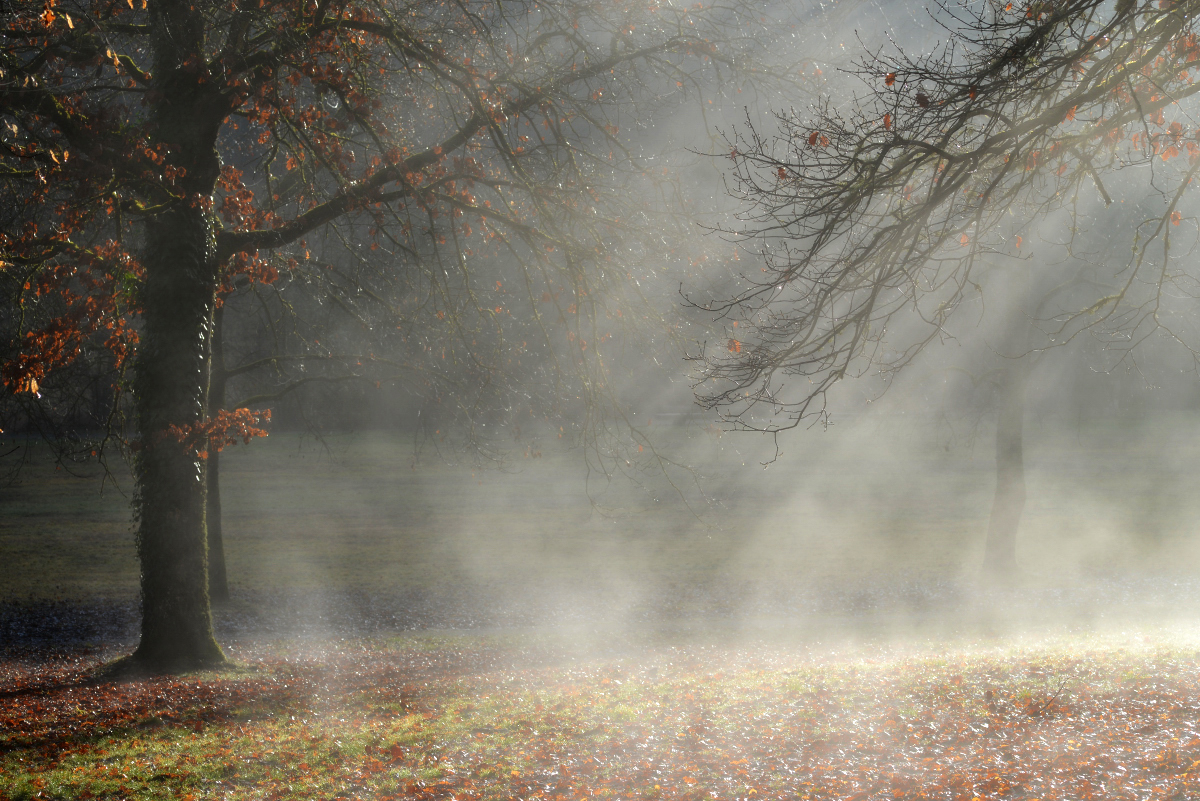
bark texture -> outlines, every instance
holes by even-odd
[[[1005,372],[1001,389],[1001,401],[996,432],[996,487],[986,540],[983,569],[986,573],[999,577],[1011,576],[1016,570],[1016,547],[1017,535],[1026,499],[1026,490],[1023,461],[1023,426],[1025,399],[1030,356],[1026,355],[1014,360]]]
[[[134,659],[156,668],[176,669],[222,662],[224,658],[213,636],[207,582],[206,463],[170,427],[189,427],[204,420],[208,382],[208,352],[214,289],[210,223],[200,211],[178,209],[163,214],[148,227],[142,339],[135,381],[142,446],[137,465],[139,515],[138,548],[141,565],[142,636]]]
[[[229,591],[223,541],[222,511],[220,489],[220,452],[214,449],[209,454],[207,465],[207,492],[206,515],[208,558],[208,585],[210,598],[213,603],[223,603],[229,600]],[[223,309],[217,308],[214,315],[211,360],[211,372],[208,407],[210,417],[223,410],[226,400],[226,377],[223,348]]]
[[[211,210],[211,197],[221,167],[214,145],[224,102],[203,68],[203,22],[196,6],[177,0],[158,0],[152,6],[154,68],[153,121],[160,139],[170,145],[167,157],[177,173],[173,183],[159,188],[161,211],[146,222],[144,258],[145,280],[142,292],[143,327],[134,381],[141,446],[137,467],[138,495],[138,549],[141,566],[142,633],[133,661],[151,670],[177,671],[210,666],[225,661],[213,634],[207,576],[206,467],[195,446],[181,441],[179,435],[202,423],[207,412],[212,324],[218,271],[216,252],[217,223]]]

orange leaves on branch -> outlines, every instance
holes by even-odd
[[[1019,236],[1015,236],[1015,248],[1020,249],[1023,243],[1023,237]]]
[[[1170,216],[1170,220],[1173,225],[1177,226],[1180,224],[1182,217],[1181,212],[1177,211],[1173,211]]]
[[[809,146],[815,146],[818,140],[819,133],[815,130],[809,135],[808,142]]]
[[[217,187],[222,190],[228,192],[234,192],[242,188],[242,180],[243,172],[232,165],[223,165],[220,172],[217,183]]]
[[[788,176],[787,170],[781,166],[777,168],[777,176],[779,180],[787,180]]]
[[[253,254],[241,253],[237,254],[230,259],[228,271],[224,277],[223,290],[227,292],[233,290],[234,282],[239,276],[243,276],[252,283],[267,284],[272,284],[279,279],[279,272],[273,263],[267,258],[261,257],[256,250]]]
[[[218,210],[224,220],[236,231],[262,230],[270,228],[275,217],[270,211],[260,208],[255,202],[255,193],[244,186],[235,191],[228,193],[221,201]]]
[[[885,130],[890,130],[892,126],[892,119],[890,113],[885,113],[883,116],[883,125]]]
[[[965,246],[969,244],[970,238],[968,234],[964,233],[960,236],[960,245]]]
[[[809,146],[816,146],[819,144],[822,148],[828,145],[830,141],[827,136],[823,135],[818,130],[813,130],[808,138],[808,142]]]
[[[72,270],[48,270],[32,288],[37,296],[54,295],[68,306],[68,310],[39,329],[26,332],[18,352],[0,365],[0,381],[12,393],[28,392],[37,395],[46,378],[53,370],[69,365],[80,357],[89,342],[109,352],[114,367],[121,368],[139,339],[119,301],[124,295],[123,281],[136,281],[137,265],[129,261],[127,275],[123,278]],[[93,295],[81,297],[66,288],[68,280],[97,291]],[[125,265],[125,260],[117,257],[116,263]],[[110,250],[99,245],[97,252]]]
[[[240,440],[246,445],[254,438],[268,436],[267,431],[258,425],[270,422],[271,413],[270,409],[258,411],[243,408],[234,410],[222,410],[210,419],[183,426],[173,425],[168,427],[166,435],[182,445],[197,458],[206,459],[210,451],[218,452]]]
[[[896,72],[888,72],[885,77],[885,85],[889,87],[893,86],[896,80]]]
[[[734,339],[730,339],[727,346],[728,350],[733,353],[740,353],[742,350],[742,344],[738,340]]]

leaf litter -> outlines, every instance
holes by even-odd
[[[0,662],[0,799],[64,798],[433,799],[581,798],[746,799],[1179,799],[1200,797],[1200,653],[1176,643],[1090,636],[1034,645],[821,645],[760,642],[731,647],[695,642],[645,644],[617,638],[600,649],[537,636],[477,634],[249,644],[231,649],[238,670],[116,683],[91,678],[106,653],[53,652]]]

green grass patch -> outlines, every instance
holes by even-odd
[[[606,655],[537,638],[521,644],[465,635],[431,645],[431,638],[331,644],[318,653],[298,644],[240,656],[255,670],[110,684],[86,682],[86,664],[23,675],[8,665],[11,686],[30,688],[0,698],[0,799],[313,798],[831,798],[1081,798],[1103,787],[1106,798],[1188,797],[1200,790],[1200,739],[1194,731],[1193,701],[1200,689],[1195,645],[1161,636],[1151,642],[1078,637],[1031,645],[956,643],[935,657],[920,649],[867,645],[820,650],[762,644],[730,650],[684,640],[649,645],[621,642]]]

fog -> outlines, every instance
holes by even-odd
[[[1200,491],[1200,204],[1191,185],[1200,168],[1198,1],[817,0],[619,3],[565,0],[282,5],[119,3],[100,14],[47,3],[39,15],[5,10],[16,55],[4,57],[4,193],[46,200],[0,218],[0,464],[0,797],[462,798],[1200,798]]]
[[[677,309],[682,298],[700,303],[757,270],[755,243],[742,241],[737,262],[715,259],[698,269],[645,263],[645,292],[665,315],[683,314],[684,339],[628,344],[614,358],[615,391],[634,433],[617,431],[634,457],[604,441],[581,440],[555,425],[499,418],[497,440],[513,437],[514,445],[489,450],[487,460],[394,420],[385,404],[368,422],[389,429],[386,437],[357,429],[285,447],[290,435],[228,455],[230,559],[256,565],[234,583],[249,588],[283,574],[305,587],[351,589],[361,580],[372,594],[418,592],[432,608],[445,603],[444,625],[633,626],[682,625],[728,631],[794,629],[846,636],[941,632],[999,634],[1078,627],[1089,630],[1194,620],[1199,597],[1198,502],[1187,477],[1195,474],[1200,401],[1191,346],[1197,317],[1192,297],[1168,295],[1160,319],[1175,315],[1169,332],[1142,325],[1063,332],[1060,317],[1097,286],[1120,282],[1142,219],[1159,212],[1162,195],[1148,166],[1106,179],[1107,203],[1088,186],[1069,209],[1028,217],[1019,254],[997,254],[978,274],[981,288],[912,363],[893,373],[866,362],[830,390],[823,414],[777,436],[736,431],[735,419],[694,407],[691,389],[704,376],[684,355],[738,333],[700,308]],[[850,108],[863,91],[859,78],[839,71],[875,52],[933,53],[945,39],[948,11],[905,3],[772,8],[795,26],[772,42],[780,58],[808,76],[807,93],[723,97],[700,117],[692,105],[667,102],[638,132],[637,147],[682,171],[686,197],[698,220],[690,236],[728,242],[743,205],[730,195],[724,143],[751,125],[770,138],[776,111],[804,116],[820,96]],[[1008,368],[1018,359],[1029,364],[1023,415],[1026,501],[1019,525],[1016,574],[998,582],[980,573],[996,478],[996,425]],[[310,545],[250,557],[256,539],[278,529]],[[899,315],[882,347],[902,349],[916,336],[920,321]],[[1066,276],[1086,274],[1083,290],[1053,296]],[[1195,227],[1177,232],[1177,253],[1194,246]],[[387,541],[389,529],[398,532],[395,550],[359,551]],[[262,486],[276,469],[288,486]],[[244,471],[260,479],[236,484]]]
[[[264,626],[336,633],[342,624],[395,629],[516,626],[607,628],[681,626],[722,631],[797,630],[848,636],[952,631],[981,634],[1193,621],[1200,605],[1200,497],[1191,486],[1200,466],[1200,393],[1190,346],[1198,315],[1189,296],[1160,312],[1176,321],[1170,333],[1142,326],[1063,333],[1058,323],[1076,297],[1041,303],[1072,270],[1091,271],[1080,296],[1119,278],[1140,222],[1161,207],[1162,194],[1142,167],[1105,179],[1113,203],[1082,194],[1071,210],[1030,216],[1019,255],[996,254],[978,274],[980,289],[911,363],[892,373],[865,359],[829,391],[823,412],[777,435],[740,431],[728,409],[700,409],[692,398],[704,366],[684,358],[741,335],[701,306],[759,271],[761,244],[736,237],[746,204],[731,195],[727,143],[750,128],[775,137],[778,113],[805,116],[825,97],[835,106],[852,107],[864,91],[859,77],[840,71],[874,54],[932,53],[944,39],[948,10],[898,2],[774,5],[773,57],[806,77],[794,91],[713,92],[718,102],[700,106],[668,96],[638,126],[630,148],[677,171],[692,223],[668,233],[684,256],[697,241],[719,255],[698,264],[647,262],[637,284],[650,306],[675,323],[679,337],[628,337],[609,359],[610,392],[624,420],[591,437],[594,409],[563,404],[561,421],[499,391],[468,437],[403,385],[314,392],[276,404],[276,427],[268,440],[230,447],[221,457],[225,545],[235,606]],[[980,574],[996,478],[996,425],[1006,369],[1018,359],[1030,364],[1023,415],[1026,499],[1017,540],[1018,571],[1001,582]],[[902,350],[920,334],[921,321],[900,314],[880,346]],[[1179,230],[1177,253],[1194,247],[1193,225]],[[484,283],[507,273],[501,263],[481,267]],[[1189,196],[1180,207],[1190,220],[1196,204]],[[653,207],[639,224],[656,225]]]

